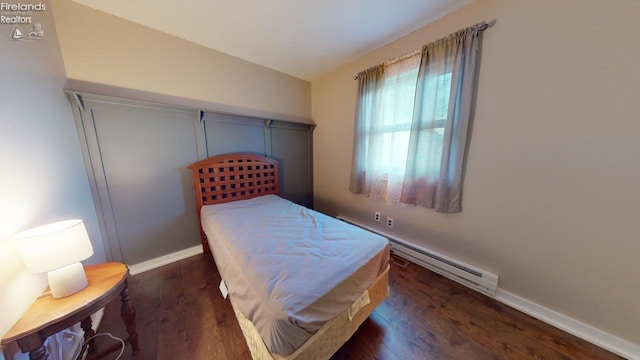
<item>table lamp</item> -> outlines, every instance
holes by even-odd
[[[74,219],[54,223],[27,230],[18,234],[13,237],[17,248],[23,259],[28,270],[33,273],[48,273],[49,287],[54,298],[62,298],[73,294],[85,288],[88,284],[84,269],[80,261],[87,259],[94,253],[87,231],[82,220]]]

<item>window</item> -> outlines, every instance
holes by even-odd
[[[391,177],[400,177],[404,176],[411,129],[413,110],[413,100],[418,72],[417,67],[403,72],[393,77],[389,77],[384,80],[381,96],[381,117],[380,126],[372,127],[370,136],[376,136],[378,131],[382,142],[375,148],[371,150],[381,155],[369,165],[373,172],[381,174],[387,174]]]
[[[461,195],[462,171],[467,140],[467,133],[475,75],[475,50],[477,42],[469,46],[467,42],[477,38],[478,26],[459,32],[439,41],[425,46],[420,50],[365,71],[358,75],[358,103],[355,128],[356,134],[355,138],[350,191],[393,204],[403,203],[434,208],[438,211],[453,212],[461,211],[460,199]]]

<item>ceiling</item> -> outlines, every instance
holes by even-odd
[[[72,0],[78,3],[222,52],[305,80],[311,81],[415,30],[471,2],[472,0],[273,0],[264,1],[242,0],[185,0],[169,2],[176,5],[160,5],[157,0]]]

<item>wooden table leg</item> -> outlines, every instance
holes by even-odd
[[[92,353],[96,351],[97,347],[95,337],[95,332],[92,327],[92,320],[90,315],[81,321],[81,327],[84,332],[84,340],[85,344],[88,340],[88,349],[87,353]]]
[[[29,359],[32,360],[47,360],[49,356],[46,348],[44,342],[41,346],[34,350],[29,352]]]
[[[29,335],[18,339],[17,342],[20,349],[23,353],[29,353],[29,360],[48,360],[49,356],[48,351],[45,345],[47,337],[43,337],[38,333],[33,333]],[[1,349],[0,350],[0,359],[5,359],[2,356]]]
[[[120,294],[122,303],[121,308],[121,315],[122,319],[125,324],[129,337],[128,339],[132,347],[133,351],[133,356],[139,355],[140,351],[138,340],[138,336],[135,319],[136,315],[135,307],[132,302],[129,295],[128,284],[125,280],[125,285],[123,289]]]

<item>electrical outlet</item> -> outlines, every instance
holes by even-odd
[[[381,221],[381,213],[377,211],[375,212],[374,213],[374,221],[379,222]]]
[[[390,217],[387,217],[386,219],[386,223],[387,227],[392,228],[393,228],[394,224],[394,219]]]

